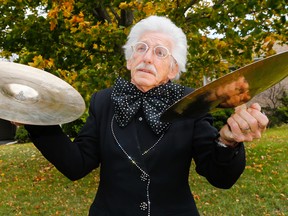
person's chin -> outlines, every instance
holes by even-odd
[[[136,76],[138,77],[134,77],[133,81],[132,79],[132,83],[134,83],[139,89],[139,87],[143,89],[150,89],[154,87],[155,87],[156,83],[157,83],[155,79],[155,77],[149,76]]]
[[[134,76],[134,80],[137,82],[152,83],[156,82],[156,78],[154,74],[148,73],[139,72]]]

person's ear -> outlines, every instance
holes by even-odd
[[[169,80],[173,80],[177,75],[179,72],[179,67],[177,63],[175,62],[171,63],[174,65],[171,65],[171,69],[168,75]]]
[[[130,59],[126,61],[126,66],[128,70],[131,70],[131,66],[132,62],[131,61],[131,57]]]

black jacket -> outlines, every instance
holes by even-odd
[[[197,173],[206,177],[211,184],[220,188],[230,188],[237,180],[245,168],[245,153],[243,143],[234,149],[218,147],[215,140],[218,135],[217,130],[211,126],[212,122],[211,116],[207,115],[194,119],[180,120],[173,122],[162,138],[157,143],[159,136],[154,134],[146,123],[140,111],[128,127],[120,128],[115,121],[113,123],[114,106],[111,100],[111,89],[106,89],[94,94],[91,100],[88,119],[85,125],[73,143],[64,133],[59,126],[26,126],[34,143],[46,158],[56,166],[58,170],[72,180],[80,179],[94,169],[100,166],[100,184],[94,201],[90,209],[90,215],[97,216],[191,216],[198,214],[188,182],[191,159],[195,160]],[[151,149],[143,156],[142,154],[146,149]],[[186,93],[190,91],[186,88]]]

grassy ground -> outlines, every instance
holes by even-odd
[[[228,216],[281,216],[288,215],[288,125],[278,128],[270,129],[266,131],[262,139],[255,142],[249,143],[246,146],[247,164],[246,169],[236,184],[230,190],[222,190],[214,188],[207,183],[206,180],[195,175],[191,176],[194,178],[191,182],[191,188],[194,192],[198,207],[203,215]]]
[[[202,215],[232,216],[278,216],[288,215],[288,162],[288,125],[275,129],[268,129],[261,140],[247,144],[247,167],[243,175],[231,189],[227,190],[223,190],[217,189],[208,184],[205,179],[196,175],[192,166],[191,179],[190,184],[196,200],[199,209]],[[75,182],[70,181],[64,177],[48,162],[43,158],[35,147],[31,144],[23,144],[21,145],[12,145],[0,146],[0,215],[10,216],[19,215],[51,215],[76,216],[87,215],[89,207],[94,197],[99,182],[98,175],[98,171],[95,171],[83,179]]]

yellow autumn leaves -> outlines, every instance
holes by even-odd
[[[71,16],[74,8],[74,4],[75,4],[74,0],[68,0],[62,1],[64,0],[60,1],[53,1],[52,5],[52,9],[49,11],[48,16],[50,19],[50,30],[53,31],[56,27],[58,23],[59,14],[61,13],[62,14],[64,18],[68,18],[73,17],[70,20],[71,23],[80,23],[84,22],[84,16],[82,12],[79,13],[79,15],[75,15]],[[163,5],[155,3],[149,2],[145,3],[138,1],[132,1],[128,3],[126,2],[121,2],[119,5],[119,9],[123,10],[128,9],[140,11],[144,12],[147,15],[164,12],[166,8],[163,8]],[[174,4],[176,3],[170,2],[166,3],[169,4]]]
[[[63,15],[66,18],[71,16],[73,10],[74,0],[67,0],[65,1],[53,1],[52,5],[53,5],[51,10],[49,11],[48,16],[50,19],[50,29],[51,31],[55,29],[55,28],[58,23],[58,16],[61,11]]]
[[[35,67],[41,69],[48,68],[52,68],[54,65],[54,60],[52,58],[46,59],[45,59],[40,55],[33,57],[33,62],[28,63],[29,65],[30,66]]]
[[[157,7],[151,2],[144,3],[136,1],[133,1],[129,3],[125,2],[120,3],[119,8],[123,10],[128,9],[135,9],[139,11],[143,11],[145,14],[149,15],[155,13],[157,11]]]

